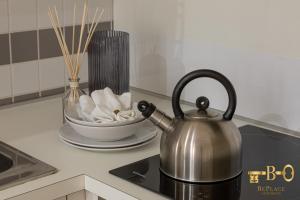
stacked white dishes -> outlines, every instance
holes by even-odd
[[[136,105],[131,103],[131,93],[125,93],[119,96],[113,94],[109,87],[103,90],[94,91],[90,97],[86,95],[80,97],[80,102],[77,107],[73,112],[65,112],[65,122],[66,122],[60,130],[60,137],[64,143],[68,144],[68,145],[82,149],[95,151],[112,150],[121,150],[135,147],[147,144],[154,139],[157,134],[158,129],[151,123],[143,117],[141,113],[137,110]]]
[[[142,146],[147,144],[153,141],[156,137],[158,133],[158,129],[152,125],[150,121],[145,121],[144,125],[137,128],[134,133],[130,136],[121,140],[113,141],[101,141],[82,136],[82,135],[77,133],[69,124],[65,124],[60,130],[60,137],[63,142],[68,145],[77,148],[85,150],[94,151],[115,151],[126,150]]]
[[[136,131],[138,128],[143,127],[146,122],[145,118],[140,118],[134,121],[132,121],[126,122],[128,121],[116,122],[111,124],[105,123],[106,124],[87,122],[88,121],[83,121],[83,123],[77,123],[81,121],[66,116],[66,122],[79,134],[83,136],[94,140],[101,141],[115,141],[123,139],[133,135]]]

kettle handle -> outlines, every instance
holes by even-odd
[[[236,97],[236,93],[234,88],[230,81],[223,75],[220,73],[212,70],[204,69],[199,69],[201,70],[196,70],[189,73],[182,78],[177,84],[173,92],[172,99],[172,105],[174,114],[176,118],[183,118],[184,114],[180,106],[180,98],[182,91],[187,84],[193,80],[197,78],[200,78],[205,77],[214,79],[220,82],[225,88],[228,94],[229,100],[228,108],[227,109],[223,115],[223,119],[226,120],[231,120],[234,114],[236,107],[237,102]]]

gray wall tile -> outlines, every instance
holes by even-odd
[[[73,28],[72,26],[68,26],[66,27],[65,28],[65,36],[67,45],[69,50],[71,55],[72,45]],[[76,25],[78,26],[75,26],[75,30],[74,45],[74,51],[76,55],[78,47],[80,36],[81,27],[80,25]],[[82,52],[84,47],[85,42],[87,38],[87,26],[85,26],[85,27],[82,40],[83,41],[81,47],[81,51],[79,52]]]
[[[37,41],[37,31],[27,31],[25,32],[17,32],[11,34],[12,52],[12,62],[15,63],[28,61],[32,60],[36,60],[38,58]],[[61,50],[58,43],[54,30],[52,29],[45,29],[39,30],[39,39],[40,59],[62,56]],[[0,50],[0,65],[9,63],[9,50],[8,35],[4,34],[0,36],[0,42],[1,46],[4,45]],[[66,42],[71,53],[72,43],[73,26],[69,26],[65,28],[65,34]],[[75,54],[78,47],[78,45],[80,34],[80,27],[78,24],[75,28],[75,37],[74,49]],[[111,22],[103,22],[98,25],[96,30],[104,30],[111,29]],[[87,38],[87,27],[85,30],[83,37],[83,43],[81,49],[81,53],[83,49],[85,42]]]
[[[3,99],[0,99],[0,106],[11,104],[12,104],[12,98],[7,98]]]
[[[59,44],[57,40],[57,38],[53,29],[46,29],[42,30],[39,30],[39,41],[40,57],[41,59],[55,57],[62,56],[61,50]]]
[[[50,96],[58,94],[60,94],[64,93],[65,89],[66,88],[63,87],[54,89],[48,90],[46,90],[41,92],[42,97]]]
[[[80,83],[80,87],[81,89],[86,88],[88,88],[88,82],[82,82],[84,83]]]
[[[107,30],[112,29],[112,26],[113,22],[101,22],[103,23],[99,23],[97,26],[96,31]]]
[[[15,63],[29,61],[38,59],[37,42],[37,31],[27,31],[25,32],[20,32],[12,33],[11,35],[12,55],[12,62]]]
[[[9,43],[9,35],[7,34],[1,34],[0,37],[0,65],[10,64],[10,60]]]
[[[37,98],[39,98],[39,93],[30,93],[32,94],[28,94],[17,96],[15,97],[14,100],[15,103],[24,101],[31,100]]]

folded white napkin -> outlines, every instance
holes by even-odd
[[[123,109],[128,110],[130,110],[132,108],[131,101],[131,93],[127,92],[128,93],[123,93],[122,95],[118,96],[119,98],[119,100]]]
[[[88,96],[86,95],[84,95],[80,97],[79,101],[80,105],[80,109],[78,109],[78,113],[80,113],[80,115],[79,116],[85,119],[88,119],[88,121],[94,121],[94,119],[92,115],[93,110],[97,107],[96,106],[92,99]]]
[[[115,121],[115,117],[113,112],[106,107],[104,106],[96,106],[94,110],[92,111],[91,115],[94,120],[92,121],[99,122],[110,122]]]
[[[117,121],[121,121],[132,120],[136,118],[136,112],[133,110],[128,110],[124,111],[121,111],[116,114],[116,119]]]
[[[93,122],[103,123],[117,121],[133,120],[137,117],[136,110],[132,109],[131,100],[131,93],[128,92],[121,95],[115,95],[109,87],[102,90],[97,90],[92,92],[91,97],[87,95],[82,95],[79,101],[81,114],[79,116],[85,120]]]

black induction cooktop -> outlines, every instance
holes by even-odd
[[[242,136],[243,148],[243,173],[237,177],[226,181],[208,184],[195,184],[179,181],[167,176],[160,172],[159,167],[160,163],[159,154],[134,163],[110,171],[110,173],[135,184],[162,195],[171,199],[188,199],[211,200],[300,200],[300,138],[290,136],[269,130],[248,125],[240,128]]]

